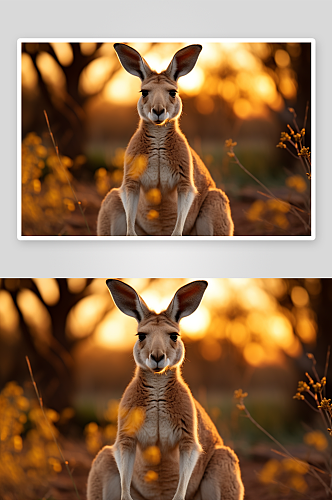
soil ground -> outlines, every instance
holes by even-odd
[[[289,500],[298,500],[301,498],[309,498],[313,500],[323,500],[327,498],[323,488],[316,479],[306,475],[305,479],[308,485],[308,489],[304,495],[276,484],[263,484],[259,479],[259,475],[266,462],[272,457],[277,458],[270,449],[270,447],[260,447],[259,453],[255,453],[250,457],[246,457],[239,455],[242,478],[245,488],[245,500],[280,500],[284,499]],[[92,459],[91,455],[87,452],[84,443],[74,443],[66,442],[64,445],[65,456],[69,461],[75,482],[82,500],[86,500],[86,482]],[[52,483],[50,490],[48,494],[54,500],[73,500],[77,499],[70,477],[64,469]]]
[[[307,235],[304,225],[293,213],[287,213],[288,226],[284,228],[278,227],[273,221],[273,213],[268,213],[264,214],[261,219],[253,220],[248,219],[247,214],[250,208],[255,201],[260,199],[266,201],[268,199],[255,188],[251,187],[243,188],[237,196],[229,196],[230,200],[231,210],[235,228],[234,236],[294,236]],[[76,183],[75,186],[77,197],[82,203],[86,218],[92,235],[96,235],[96,229],[97,217],[102,199],[95,187],[88,184],[80,184]],[[76,210],[66,218],[62,227],[59,232],[60,235],[87,236],[89,235],[85,222],[80,212],[77,207]],[[296,205],[301,207],[303,201],[300,195],[290,195],[289,189],[285,188],[279,188],[274,190],[274,194],[279,198],[285,201],[291,200]],[[32,229],[31,235],[37,235],[36,231]]]

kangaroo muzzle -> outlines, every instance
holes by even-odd
[[[165,120],[169,119],[169,114],[166,110],[165,108],[154,108],[156,107],[152,108],[148,115],[149,119],[154,123],[159,124],[163,123]]]
[[[158,372],[162,371],[169,366],[170,362],[170,360],[168,359],[164,353],[150,353],[149,358],[146,359],[146,365],[152,370],[156,372]]]

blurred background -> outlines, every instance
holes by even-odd
[[[230,199],[236,235],[308,235],[311,231],[291,210],[292,205],[306,221],[310,220],[310,177],[294,147],[288,144],[290,151],[277,147],[281,132],[291,133],[287,124],[295,131],[305,129],[305,146],[310,148],[311,43],[205,43],[193,72],[179,79],[179,90],[184,106],[181,127],[191,145],[201,156],[219,187],[225,190]],[[130,75],[121,67],[111,43],[22,43],[22,235],[96,235],[96,220],[101,201],[110,188],[120,186],[122,179],[124,151],[138,123],[136,104],[139,97],[140,80]],[[153,69],[160,71],[165,70],[173,56],[185,43],[134,42],[129,44],[139,51]],[[237,143],[235,153],[246,168],[264,183],[282,203],[276,203],[227,153],[225,141],[231,138]],[[45,110],[62,159],[61,167],[54,150],[44,115]],[[68,181],[72,184],[88,223],[87,227]]]
[[[132,354],[136,331],[136,321],[120,312],[115,306],[103,279],[70,278],[66,279],[0,279],[0,451],[3,458],[0,464],[0,490],[5,500],[36,498],[36,491],[46,499],[73,498],[73,487],[56,449],[35,395],[25,356],[29,357],[35,380],[54,433],[65,452],[80,491],[84,495],[87,476],[92,458],[103,445],[111,443],[115,440],[118,402],[133,374],[135,366]],[[299,381],[308,381],[305,371],[313,377],[315,368],[321,380],[326,375],[326,397],[331,397],[332,368],[325,365],[331,338],[332,279],[208,279],[209,284],[200,306],[195,313],[180,321],[181,333],[186,346],[186,360],[183,367],[183,375],[193,394],[209,413],[226,443],[234,448],[239,455],[248,498],[281,498],[316,491],[317,495],[309,498],[327,498],[320,482],[308,475],[306,470],[270,450],[279,448],[237,408],[233,392],[240,388],[248,393],[245,403],[253,418],[301,460],[308,460],[319,468],[331,458],[331,438],[318,413],[300,400],[294,399]],[[178,288],[191,280],[185,279],[135,279],[123,280],[134,287],[151,309],[158,312],[166,308]],[[31,485],[31,492],[25,487],[28,477]],[[326,473],[322,480],[330,480]]]

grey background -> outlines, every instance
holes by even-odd
[[[61,277],[75,276],[142,277],[276,277],[332,276],[331,199],[332,180],[331,147],[332,142],[331,117],[332,58],[331,53],[331,1],[279,0],[233,0],[223,1],[171,0],[101,1],[63,0],[21,1],[11,0],[0,2],[1,35],[0,122],[0,212],[1,216],[0,245],[0,276],[7,277],[48,276]],[[127,241],[18,241],[16,237],[17,150],[16,137],[16,40],[23,37],[92,37],[193,37],[299,37],[316,39],[317,77],[317,213],[316,240],[312,241]]]

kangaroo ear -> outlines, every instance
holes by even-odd
[[[149,314],[149,310],[143,299],[142,299],[132,287],[121,281],[114,279],[109,279],[105,282],[110,292],[117,307],[125,314],[129,316],[134,317],[139,323],[145,317]]]
[[[198,45],[190,45],[179,50],[174,56],[165,73],[172,79],[175,81],[177,81],[179,77],[183,76],[189,73],[193,69],[195,65],[199,55],[202,49],[202,46],[197,44]]]
[[[182,317],[187,316],[191,314],[196,310],[200,303],[206,288],[208,284],[206,281],[195,281],[182,287],[177,291],[167,309],[166,312],[171,318],[174,321],[178,323]]]
[[[126,71],[135,76],[139,77],[142,81],[153,72],[147,63],[137,51],[131,47],[125,44],[119,43],[114,44],[114,48],[122,65]]]

